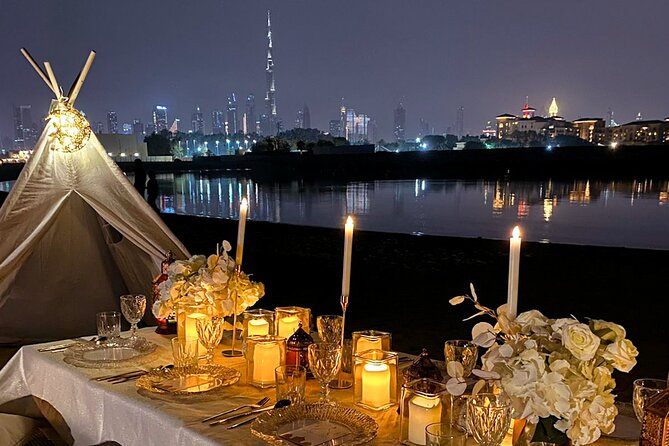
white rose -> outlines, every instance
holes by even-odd
[[[154,304],[152,308],[153,313],[156,318],[165,319],[170,315],[172,311],[169,307],[166,302],[161,300],[157,300]]]
[[[620,341],[626,337],[626,332],[624,327],[614,323],[602,320],[596,320],[594,319],[590,321],[590,327],[593,332],[605,341]]]
[[[594,358],[600,343],[600,338],[593,334],[587,325],[579,323],[566,325],[562,329],[562,343],[564,347],[578,359],[584,361],[588,361]]]
[[[618,370],[624,372],[629,372],[636,364],[636,356],[638,355],[638,351],[629,339],[622,339],[622,340],[614,342],[608,345],[602,356],[608,361]]]
[[[520,324],[522,333],[527,334],[536,333],[543,334],[547,334],[548,319],[540,312],[536,310],[532,310],[521,313],[515,320],[515,323]]]

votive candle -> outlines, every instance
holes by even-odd
[[[381,338],[360,337],[356,344],[356,352],[363,352],[369,350],[376,349],[383,350]]]
[[[247,336],[263,336],[269,334],[269,329],[270,325],[268,321],[264,319],[252,319],[248,321],[247,330]]]
[[[280,346],[276,343],[259,343],[255,346],[253,358],[254,359],[253,374],[253,381],[261,385],[273,384],[275,381],[275,368],[281,365],[280,363]]]
[[[184,335],[186,339],[198,339],[198,351],[202,354],[209,350],[199,341],[199,337],[197,331],[197,320],[204,320],[210,317],[206,314],[200,313],[192,313],[186,315],[185,319],[184,330]]]
[[[297,315],[291,315],[279,319],[278,324],[278,331],[277,336],[288,338],[295,333],[299,327],[300,319]]]
[[[440,397],[438,396],[431,397],[416,395],[409,401],[408,410],[409,415],[408,430],[408,440],[417,445],[426,445],[426,440],[425,429],[427,425],[441,422],[441,413],[442,407]]]
[[[366,405],[373,407],[382,407],[390,403],[390,386],[391,374],[388,365],[383,363],[379,364],[372,363],[368,363],[363,365],[362,376],[362,391],[361,402]]]

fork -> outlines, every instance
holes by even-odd
[[[202,420],[203,423],[225,415],[239,410],[247,408],[254,409],[258,409],[263,407],[269,402],[270,398],[269,397],[265,397],[254,404],[246,404],[233,408],[212,416],[210,416]]]

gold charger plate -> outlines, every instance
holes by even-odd
[[[160,394],[166,394],[180,396],[186,396],[197,395],[209,392],[216,389],[234,384],[239,380],[241,373],[234,369],[220,365],[202,365],[191,371],[186,375],[181,374],[176,368],[164,369],[153,369],[136,380],[136,388],[153,393]]]
[[[342,446],[352,446],[364,444],[375,438],[378,430],[378,425],[374,419],[354,409],[335,404],[325,404],[315,403],[288,407],[283,409],[277,409],[267,412],[256,419],[251,428],[252,434],[271,444],[278,446],[290,446],[319,445],[324,444]]]

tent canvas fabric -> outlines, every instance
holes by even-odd
[[[126,293],[151,294],[151,280],[160,270],[160,263],[170,249],[177,258],[187,258],[189,254],[184,246],[171,232],[108,155],[93,133],[82,150],[70,153],[52,149],[49,134],[54,124],[49,121],[29,160],[0,210],[0,343],[23,343],[93,334],[96,330],[96,312],[119,309],[119,296]],[[150,301],[146,313],[150,314]]]

